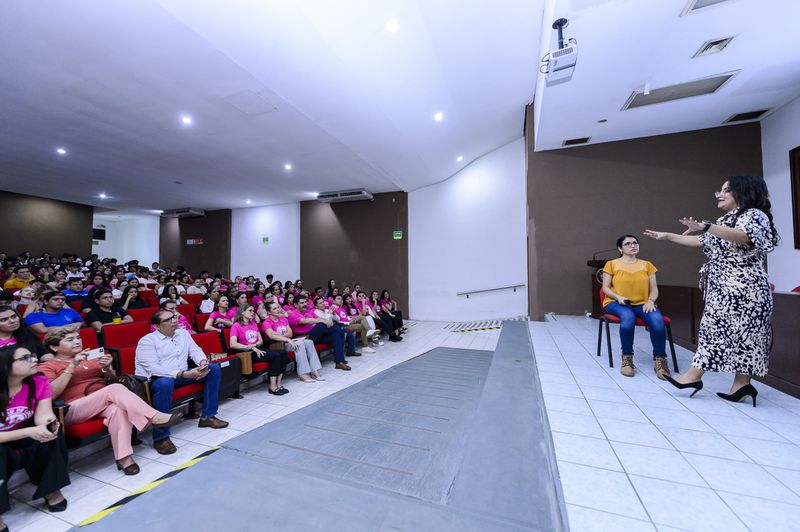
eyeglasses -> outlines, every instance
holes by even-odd
[[[637,242],[624,242],[622,245],[622,247],[628,247],[639,246],[639,243]]]
[[[173,314],[170,318],[167,318],[160,320],[159,324],[165,323],[171,321],[176,321],[179,319],[177,314]]]
[[[14,358],[14,361],[24,361],[30,363],[36,360],[36,356],[32,354],[28,354],[22,356],[18,358]]]

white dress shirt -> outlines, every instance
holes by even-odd
[[[190,357],[197,364],[206,359],[204,352],[193,340],[190,333],[182,329],[177,329],[172,337],[166,336],[157,330],[144,336],[138,343],[135,356],[135,375],[148,378],[152,376],[171,377],[176,378],[178,373],[188,369],[188,361]]]

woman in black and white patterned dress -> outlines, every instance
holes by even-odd
[[[763,178],[751,176],[734,176],[727,181],[716,195],[718,207],[726,212],[715,223],[684,218],[679,221],[688,228],[682,235],[648,230],[644,234],[659,240],[665,240],[691,247],[702,247],[709,260],[701,269],[701,287],[704,292],[704,309],[698,336],[698,347],[691,366],[683,375],[667,380],[679,388],[693,388],[692,396],[703,387],[702,376],[705,371],[733,372],[735,376],[729,394],[717,393],[721,398],[735,402],[751,396],[755,407],[757,391],[750,383],[751,376],[763,376],[767,374],[771,335],[772,297],[764,264],[765,257],[778,244],[778,236],[774,226],[768,192]],[[700,235],[692,236],[687,233],[700,231]]]

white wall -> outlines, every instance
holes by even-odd
[[[775,223],[782,240],[781,244],[768,257],[769,276],[778,291],[788,291],[800,284],[800,250],[794,249],[794,240],[791,198],[789,151],[800,146],[800,97],[778,110],[762,121],[762,149],[764,177],[769,189]]]
[[[299,202],[273,206],[236,209],[232,210],[231,275],[254,275],[263,279],[269,273],[273,273],[275,280],[298,279],[300,270],[300,207]],[[262,244],[262,237],[269,237],[269,244]]]
[[[526,188],[525,146],[522,137],[480,158],[446,181],[414,191],[409,194],[409,318],[424,320],[461,321],[528,315],[527,289],[507,290],[466,296],[456,296],[457,292],[527,283]]]
[[[121,263],[136,259],[140,261],[140,264],[149,266],[151,263],[159,260],[160,218],[156,215],[143,215],[134,217],[126,216],[116,221],[100,216],[94,216],[93,227],[104,225],[106,230],[106,240],[98,241],[98,245],[92,245],[92,253],[97,253],[101,258],[114,257]]]

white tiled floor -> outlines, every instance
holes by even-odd
[[[327,381],[307,384],[290,375],[284,383],[291,393],[283,396],[268,395],[265,384],[242,392],[245,398],[240,400],[226,400],[220,407],[219,417],[230,422],[229,428],[217,430],[198,428],[196,422],[186,420],[173,429],[172,439],[178,448],[176,454],[164,456],[155,452],[149,444],[149,433],[142,436],[146,443],[135,448],[136,461],[142,469],[139,475],[128,477],[116,469],[110,446],[77,460],[79,453],[71,453],[70,467],[72,484],[63,490],[70,504],[66,512],[51,514],[46,511],[42,500],[30,501],[34,488],[29,482],[20,483],[25,473],[17,473],[12,480],[12,509],[2,516],[13,532],[57,532],[66,530],[196,456],[212,446],[295,411],[354,383],[439,346],[473,349],[495,350],[500,331],[496,330],[456,333],[450,331],[445,323],[431,322],[408,322],[409,330],[401,343],[385,342],[376,353],[349,358],[352,370],[348,372],[333,369],[333,363],[329,360],[324,363],[322,372]]]
[[[757,382],[759,393],[756,409],[750,403],[732,404],[717,398],[714,391],[728,392],[732,375],[706,374],[704,389],[693,398],[657,379],[653,372],[650,342],[646,331],[637,329],[635,346],[637,373],[633,379],[619,375],[619,363],[608,369],[606,352],[596,358],[597,322],[581,317],[556,316],[553,321],[531,323],[531,335],[548,413],[572,531],[649,530],[725,530],[781,531],[800,530],[800,401]],[[687,368],[693,353],[677,347],[680,367]],[[619,351],[618,330],[612,326],[612,345],[618,361]]]

